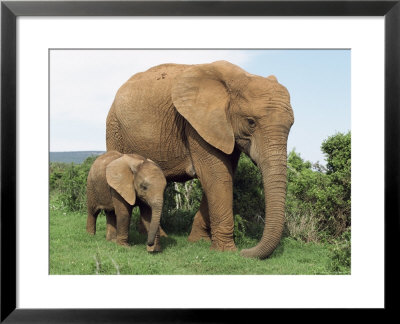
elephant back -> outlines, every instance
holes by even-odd
[[[165,81],[173,79],[185,70],[192,66],[190,65],[178,64],[174,64],[162,64],[151,68],[145,71],[134,74],[128,81],[142,81],[146,80],[153,81],[161,81],[165,80]]]
[[[181,168],[183,173],[178,176],[186,175],[188,152],[184,140],[184,119],[177,112],[172,102],[171,89],[177,77],[191,65],[163,64],[152,68],[144,72],[137,73],[121,86],[116,95],[112,106],[107,117],[106,136],[107,150],[116,150],[122,153],[137,153],[158,163],[163,170]]]

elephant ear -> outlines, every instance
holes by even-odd
[[[213,146],[227,154],[231,154],[235,144],[233,129],[231,124],[227,116],[227,111],[229,104],[229,95],[222,79],[222,75],[218,68],[218,64],[213,63],[211,64],[195,65],[184,72],[176,81],[172,88],[172,100],[178,112],[185,118],[204,140]]]
[[[137,159],[124,155],[123,156],[111,162],[106,168],[106,175],[107,183],[123,197],[129,204],[133,206],[136,200],[136,194],[134,186],[134,176],[136,172],[139,167],[144,161]]]

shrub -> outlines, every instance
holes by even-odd
[[[235,243],[239,245],[247,244],[251,243],[251,241],[248,234],[248,222],[239,215],[235,213],[234,218],[234,232],[233,234]]]
[[[325,194],[328,187],[329,187],[328,180],[325,174],[312,170],[312,165],[309,161],[305,161],[293,150],[288,154],[287,185],[286,208],[285,214],[286,218],[285,229],[284,234],[293,238],[307,242],[319,240],[319,235],[323,227],[321,222],[326,206],[328,195]]]
[[[162,227],[167,233],[184,234],[189,234],[193,220],[195,214],[199,208],[202,195],[202,191],[200,182],[197,178],[183,183],[173,182],[169,182],[165,190],[164,197],[163,214],[160,222]]]
[[[306,242],[317,242],[321,239],[320,222],[319,217],[315,215],[313,211],[309,209],[310,210],[306,210],[295,212],[286,212],[286,219],[283,236],[289,236],[295,239],[300,240]]]
[[[50,191],[54,191],[54,190],[58,189],[60,180],[62,177],[64,172],[67,167],[67,163],[57,162],[51,162],[50,164],[49,181],[49,185]]]
[[[331,268],[333,272],[349,273],[351,265],[351,230],[349,227],[334,243],[330,248],[331,256]]]
[[[174,210],[178,210],[191,211],[196,210],[199,208],[202,195],[202,191],[200,182],[197,178],[183,183],[173,182],[169,182],[165,190],[164,199],[164,210],[168,212]]]
[[[265,202],[263,186],[261,173],[248,156],[243,153],[240,158],[234,179],[233,199],[233,212],[235,216],[235,226],[238,226],[237,222],[239,221],[238,215],[242,221],[242,226],[248,236],[253,238],[257,238],[261,237],[264,226],[265,208]]]
[[[90,156],[81,164],[65,164],[64,168],[53,176],[54,181],[53,190],[59,190],[59,200],[65,207],[72,211],[82,211],[86,210],[86,185],[88,173],[92,164],[96,158],[95,156]]]
[[[173,209],[168,212],[163,212],[162,217],[160,222],[161,226],[167,234],[182,234],[187,235],[190,233],[193,220],[195,214],[197,210],[186,211],[177,209]]]
[[[330,180],[333,203],[331,207],[331,216],[335,218],[334,220],[336,227],[334,231],[336,235],[341,235],[351,224],[351,133],[349,132],[346,134],[338,133],[330,137],[322,143],[321,148],[327,158],[327,170],[326,174],[329,176]]]
[[[350,197],[351,187],[351,145],[351,137],[350,132],[346,135],[339,133],[330,137],[322,143],[322,151],[326,154],[328,163],[326,169],[318,164],[312,165],[309,161],[305,161],[294,150],[288,154],[288,175],[286,209],[286,233],[295,238],[307,241],[315,241],[325,237],[336,238],[341,236],[350,225],[351,201]]]

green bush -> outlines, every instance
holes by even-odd
[[[326,169],[319,164],[313,165],[308,161],[304,161],[294,150],[288,155],[288,177],[286,207],[286,235],[305,241],[317,241],[323,239],[340,237],[351,224],[351,145],[351,132],[344,134],[338,133],[324,141],[321,147],[327,158],[328,163]]]
[[[260,170],[258,169],[247,155],[242,154],[239,160],[238,166],[234,176],[233,201],[233,210],[235,217],[235,226],[238,226],[237,222],[240,218],[243,221],[242,226],[248,236],[252,238],[260,238],[264,227],[265,209],[265,202],[262,178]]]
[[[323,142],[321,148],[327,158],[327,175],[329,176],[330,180],[332,196],[332,202],[330,206],[331,216],[329,220],[333,220],[336,224],[336,228],[334,230],[336,235],[341,235],[351,224],[351,133],[349,132],[346,134],[338,133]]]
[[[169,182],[165,190],[164,199],[164,211],[169,212],[175,210],[180,210],[189,211],[198,210],[202,196],[202,191],[200,182],[197,178],[183,183],[173,182]]]
[[[71,163],[62,165],[62,168],[58,169],[59,166],[50,165],[50,170],[56,170],[50,178],[50,190],[58,190],[58,198],[64,207],[72,211],[86,211],[86,186],[88,173],[92,164],[96,158],[95,156],[90,156],[81,164],[77,164]]]
[[[164,231],[168,234],[180,234],[189,235],[193,221],[194,216],[197,210],[186,211],[184,210],[174,209],[167,212],[163,212],[162,217],[160,223]]]
[[[330,246],[331,260],[331,267],[332,271],[336,272],[345,273],[349,273],[351,265],[351,231],[350,226],[334,243],[334,244]]]
[[[50,165],[49,179],[49,183],[50,191],[54,191],[54,190],[58,189],[61,180],[64,172],[67,167],[67,163],[57,162],[51,162]]]
[[[234,234],[234,240],[236,244],[241,245],[247,244],[251,243],[251,238],[250,240],[251,235],[249,235],[248,231],[249,225],[248,227],[248,222],[239,215],[235,213],[234,218],[234,231],[233,236]]]
[[[319,235],[323,229],[321,221],[325,212],[328,195],[327,191],[329,187],[328,179],[325,174],[312,169],[312,164],[308,161],[304,161],[293,149],[288,156],[286,209],[285,214],[286,218],[285,229],[285,235],[307,242],[315,242],[320,239]]]
[[[169,182],[165,190],[164,197],[163,214],[161,220],[161,226],[167,233],[182,234],[189,234],[193,220],[195,214],[199,208],[202,195],[202,191],[200,182],[197,178],[183,183],[173,182]]]

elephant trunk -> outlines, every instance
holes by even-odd
[[[147,245],[149,246],[153,246],[155,242],[159,227],[162,211],[162,207],[163,203],[162,202],[158,202],[152,206],[152,214],[148,235]]]
[[[286,181],[287,161],[287,141],[288,131],[284,130],[277,131],[271,131],[267,141],[267,145],[260,155],[254,159],[262,173],[265,198],[265,222],[263,234],[259,243],[252,248],[242,250],[241,255],[247,257],[256,257],[262,259],[267,258],[275,249],[279,243],[283,231],[285,218]]]

